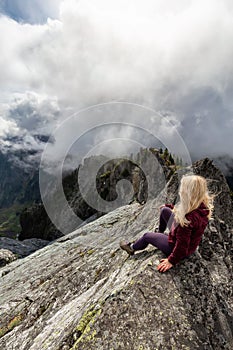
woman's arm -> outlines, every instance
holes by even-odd
[[[183,258],[187,256],[189,248],[191,235],[193,228],[194,227],[190,215],[189,217],[189,213],[186,217],[189,221],[190,219],[190,224],[187,226],[181,227],[183,226],[179,225],[175,228],[175,233],[174,231],[176,242],[175,240],[175,245],[173,249],[171,254],[166,259],[162,259],[157,267],[157,269],[161,272],[165,272],[171,268],[176,264]]]
[[[174,248],[172,252],[168,257],[168,261],[173,265],[177,264],[179,261],[188,255],[188,253],[190,242],[191,234],[193,229],[193,225],[191,221],[190,224],[187,226],[182,227],[181,225],[178,225],[176,229],[175,234],[176,240]]]
[[[157,267],[157,270],[161,272],[164,272],[168,270],[172,267],[174,266],[169,262],[167,258],[166,259],[162,259],[161,258],[160,263]]]

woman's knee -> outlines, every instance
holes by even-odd
[[[145,240],[147,240],[149,236],[149,232],[147,232],[143,234],[144,241]]]
[[[152,243],[155,239],[156,241],[156,233],[154,232],[146,232],[143,236],[144,241],[148,243]]]
[[[160,214],[163,215],[171,215],[173,213],[171,209],[168,207],[162,207],[160,210]]]
[[[163,207],[162,209],[161,207],[160,217],[167,222],[168,222],[169,219],[174,217],[174,214],[172,210],[168,207]]]

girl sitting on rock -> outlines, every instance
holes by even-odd
[[[182,178],[179,190],[180,202],[175,205],[170,204],[166,204],[160,207],[160,215],[158,232],[147,232],[140,238],[136,242],[132,243],[124,241],[120,241],[120,247],[130,255],[133,255],[136,251],[145,249],[149,243],[161,250],[168,257],[161,260],[157,268],[161,272],[165,272],[182,260],[194,253],[200,242],[205,229],[212,214],[213,208],[213,203],[214,195],[210,194],[207,187],[206,179],[201,176],[195,175],[184,175]],[[169,235],[163,234],[167,226],[169,229]]]

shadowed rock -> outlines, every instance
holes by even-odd
[[[231,350],[233,345],[232,325],[233,321],[232,287],[233,233],[230,223],[230,210],[222,210],[217,198],[216,218],[210,221],[199,249],[195,254],[164,274],[160,274],[155,268],[164,255],[152,247],[129,258],[124,251],[119,249],[119,242],[122,237],[132,240],[151,230],[158,224],[159,206],[177,196],[171,190],[177,187],[175,175],[167,185],[167,189],[156,198],[143,205],[136,203],[119,208],[84,226],[25,258],[15,261],[0,269],[1,280],[0,287],[1,302],[0,307],[0,349],[38,350],[95,349],[101,350],[120,349],[152,350],[159,349],[204,349],[209,350],[224,349]],[[220,190],[225,192],[225,185],[221,177],[216,179]],[[202,163],[196,165],[195,173],[202,169]],[[214,167],[211,174],[217,174]],[[213,167],[210,161],[207,167]]]
[[[27,239],[23,241],[20,241],[13,239],[5,237],[0,237],[0,245],[1,249],[5,249],[10,251],[18,257],[20,258],[25,257],[37,250],[42,248],[47,245],[49,241],[33,238],[31,239]]]

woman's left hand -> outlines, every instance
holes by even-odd
[[[174,266],[169,262],[167,258],[166,259],[162,259],[161,258],[160,263],[157,267],[157,270],[161,272],[164,272],[168,270]]]

